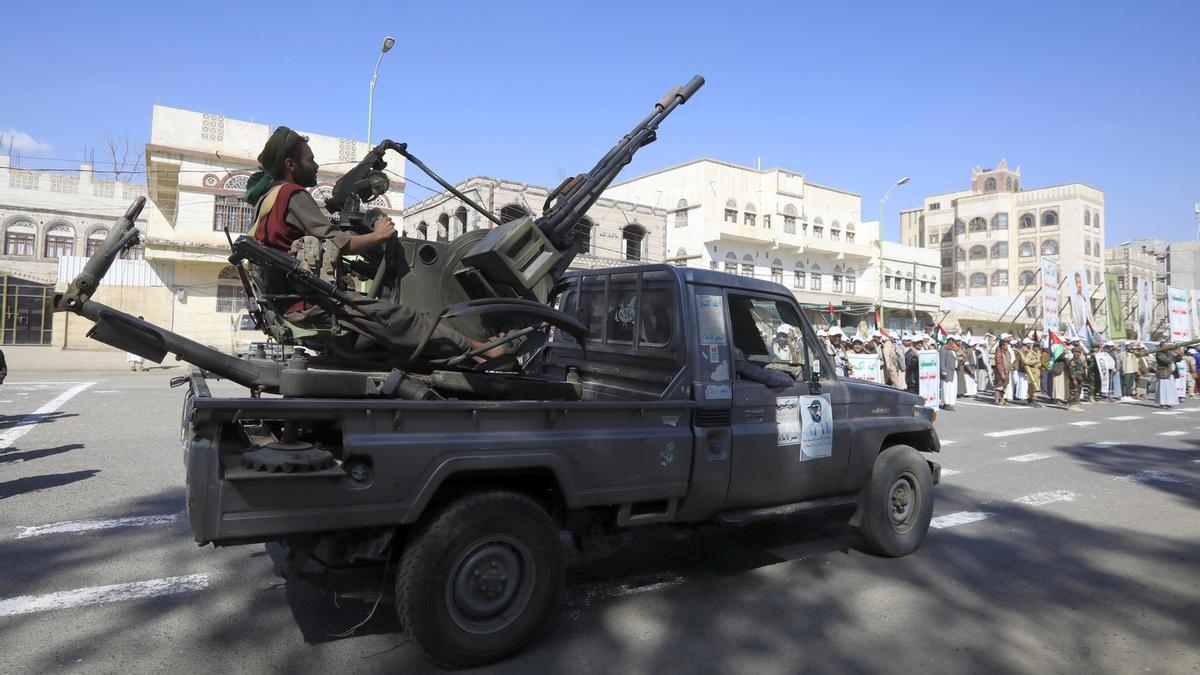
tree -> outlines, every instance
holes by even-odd
[[[136,145],[132,144],[128,138],[123,137],[119,139],[106,135],[106,154],[109,160],[106,164],[111,168],[100,173],[110,176],[113,180],[123,182],[131,182],[134,177],[141,172],[142,162],[142,154]]]

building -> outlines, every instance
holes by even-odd
[[[666,257],[667,210],[604,196],[595,203],[577,227],[586,234],[571,268],[592,268],[644,262],[662,262]],[[467,231],[492,228],[494,223],[448,192],[442,192],[416,203],[404,211],[403,230],[406,236],[449,242]],[[546,187],[489,177],[472,177],[454,187],[505,222],[526,216],[540,217],[549,191]]]
[[[212,347],[228,349],[231,345],[233,321],[244,306],[244,293],[234,269],[226,262],[230,252],[224,229],[236,237],[251,226],[252,207],[241,200],[249,177],[257,167],[256,157],[273,130],[266,125],[229,119],[218,115],[159,106],[153,106],[150,142],[146,145],[147,191],[149,201],[143,215],[145,273],[124,270],[118,279],[106,279],[95,298]],[[331,192],[333,183],[368,151],[366,144],[356,140],[306,133],[319,165],[318,185],[310,190],[320,203]],[[57,313],[53,344],[69,348],[103,348],[84,336],[91,323],[79,317]],[[371,203],[398,217],[403,212],[404,160],[390,157],[391,189]],[[64,288],[80,261],[61,258],[59,285]]]
[[[1166,330],[1169,314],[1166,300],[1169,286],[1191,291],[1200,287],[1200,241],[1190,240],[1170,242],[1154,238],[1141,238],[1117,244],[1105,253],[1109,271],[1117,274],[1118,283],[1121,288],[1127,316],[1132,316],[1139,280],[1152,280],[1154,300],[1153,321],[1158,330]]]
[[[901,242],[940,252],[942,294],[946,296],[1003,295],[1034,292],[1038,287],[1039,257],[1048,257],[1058,262],[1061,273],[1070,268],[1083,268],[1089,288],[1096,289],[1104,278],[1104,195],[1101,190],[1079,183],[1031,189],[1022,188],[1020,167],[1011,171],[1004,160],[993,170],[973,169],[970,189],[927,196],[922,207],[901,211]]]
[[[86,258],[107,235],[111,225],[127,208],[132,199],[145,194],[145,185],[103,179],[86,163],[70,171],[16,168],[9,156],[0,156],[0,230],[3,234],[4,246],[0,261],[0,344],[48,345],[53,339],[52,300],[60,259],[75,256]],[[140,246],[129,253],[131,258],[141,258],[143,250]]]
[[[874,324],[874,313],[882,294],[888,327],[896,329],[928,324],[938,307],[938,253],[881,241],[878,222],[863,222],[860,194],[810,183],[802,172],[780,168],[756,169],[704,157],[623,181],[610,187],[605,196],[668,209],[666,244],[669,260],[682,265],[701,267],[775,281],[789,287],[813,320],[824,323],[832,305],[841,324],[853,328]]]

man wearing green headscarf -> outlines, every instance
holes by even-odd
[[[316,186],[318,167],[306,137],[282,125],[274,131],[258,157],[262,169],[249,179],[245,200],[254,205],[253,225],[249,234],[266,246],[288,252],[294,242],[304,236],[312,236],[332,242],[342,254],[365,251],[395,236],[394,224],[391,219],[375,208],[368,212],[370,233],[354,235],[332,226],[307,189]],[[411,353],[433,325],[433,318],[403,306],[369,298],[353,292],[347,292],[354,302],[349,309],[361,319],[379,324],[388,335],[388,347],[402,353]],[[443,324],[438,324],[421,355],[430,358],[455,355],[481,347],[482,343],[471,339]],[[289,322],[299,325],[318,327],[329,325],[329,317],[325,310],[308,302],[299,302],[281,310]],[[264,280],[268,293],[286,293],[292,291],[285,280],[266,274]],[[504,348],[495,348],[476,360],[504,354]],[[355,328],[352,321],[346,327]]]

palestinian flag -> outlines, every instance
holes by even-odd
[[[1052,366],[1067,350],[1067,344],[1053,331],[1049,331],[1049,341],[1050,357],[1048,365]]]
[[[948,336],[948,334],[940,323],[936,323],[931,336],[936,340],[938,344],[944,344]]]
[[[836,315],[836,311],[832,302],[828,303],[828,322],[831,326],[837,324]]]

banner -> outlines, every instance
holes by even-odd
[[[1192,323],[1192,334],[1196,337],[1200,337],[1200,290],[1192,290],[1190,296],[1191,301],[1189,306]]]
[[[1170,317],[1171,340],[1177,342],[1191,340],[1191,322],[1189,312],[1189,297],[1187,291],[1172,287],[1168,287],[1168,306]]]
[[[1059,324],[1060,308],[1060,301],[1058,267],[1056,262],[1044,256],[1041,260],[1041,271],[1043,306],[1043,328],[1047,331],[1061,332]]]
[[[884,383],[881,374],[881,360],[878,354],[869,354],[847,353],[847,357],[852,369],[852,378],[878,383]]]
[[[1066,269],[1066,289],[1070,310],[1069,326],[1071,335],[1089,339],[1089,323],[1094,326],[1090,301],[1091,293],[1084,268],[1075,266]]]
[[[931,350],[918,351],[919,375],[919,393],[924,400],[924,406],[936,408],[939,403],[940,359],[939,352]]]
[[[1155,303],[1152,281],[1143,278],[1138,280],[1137,291],[1136,327],[1137,331],[1137,339],[1141,341],[1150,341],[1154,327],[1153,311]]]
[[[1124,309],[1121,297],[1118,279],[1116,273],[1104,273],[1104,279],[1106,291],[1107,329],[1108,339],[1124,339],[1126,336],[1124,318]]]

